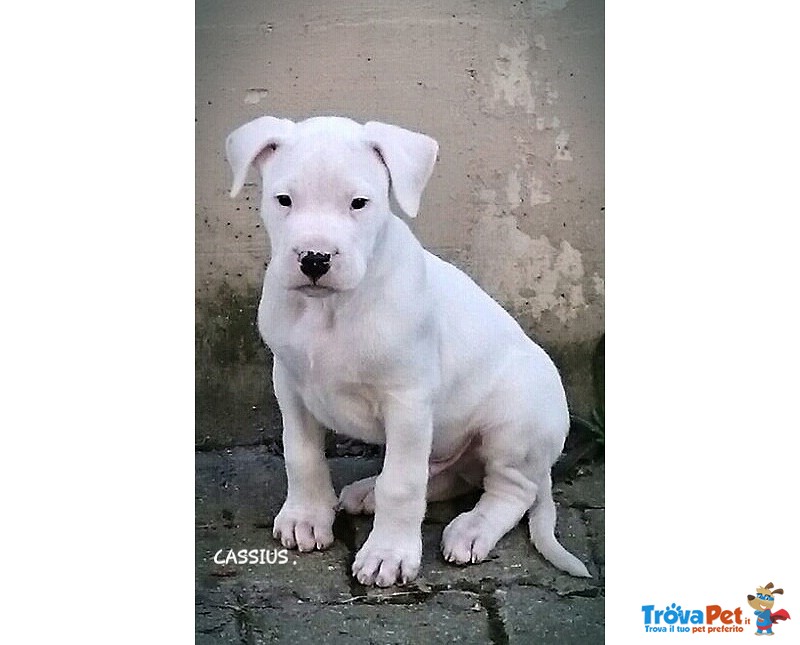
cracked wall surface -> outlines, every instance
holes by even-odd
[[[603,3],[596,0],[541,0],[480,3],[463,0],[406,0],[380,5],[364,0],[272,2],[250,0],[222,3],[199,0],[196,5],[196,270],[199,399],[206,390],[219,399],[242,396],[250,425],[268,424],[269,418],[252,414],[253,401],[264,390],[248,377],[236,377],[237,392],[228,387],[212,356],[231,354],[210,346],[215,342],[229,343],[245,356],[261,356],[261,351],[241,349],[260,342],[252,325],[241,329],[241,337],[220,330],[225,322],[217,304],[234,299],[240,312],[253,309],[269,248],[258,212],[259,190],[253,175],[238,200],[228,199],[229,173],[223,150],[224,137],[237,126],[264,113],[296,119],[322,114],[342,114],[361,121],[382,120],[427,133],[440,141],[440,157],[412,227],[425,246],[466,271],[517,318],[525,330],[553,355],[564,376],[573,410],[587,416],[593,405],[589,357],[604,328],[604,184]],[[212,419],[204,427],[220,426],[221,421]]]

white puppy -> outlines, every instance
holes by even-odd
[[[339,505],[351,513],[374,512],[373,529],[354,560],[353,573],[362,584],[390,585],[416,578],[421,560],[421,527],[427,500],[444,500],[478,485],[484,490],[474,509],[455,518],[444,530],[441,549],[446,560],[457,564],[483,561],[498,541],[529,511],[529,529],[535,547],[556,566],[576,576],[590,576],[585,566],[559,544],[554,535],[556,512],[551,493],[550,469],[561,452],[569,426],[567,403],[558,372],[544,351],[529,339],[515,321],[465,274],[423,249],[399,214],[414,217],[437,156],[438,144],[430,137],[378,122],[359,124],[346,118],[322,117],[298,122],[264,116],[238,128],[227,138],[226,152],[233,171],[232,197],[241,190],[251,164],[259,169],[263,186],[261,213],[271,242],[271,258],[266,272],[258,318],[259,331],[274,354],[274,389],[282,412],[288,495],[274,522],[274,535],[287,547],[307,551],[327,548],[333,541],[332,524]],[[345,487],[337,501],[323,453],[325,427],[368,442],[386,444],[382,474]]]

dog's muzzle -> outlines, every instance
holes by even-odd
[[[330,265],[331,255],[327,253],[320,253],[313,251],[308,251],[299,256],[300,269],[303,274],[309,277],[315,286],[316,282],[329,271]]]

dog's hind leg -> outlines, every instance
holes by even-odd
[[[446,560],[460,564],[480,562],[485,559],[501,537],[518,524],[529,508],[529,526],[533,543],[546,559],[559,568],[573,575],[591,577],[584,565],[559,544],[554,535],[556,513],[552,493],[548,462],[532,452],[522,459],[516,458],[507,441],[496,441],[483,453],[486,457],[483,494],[473,509],[456,517],[444,530],[442,540],[442,551]]]
[[[442,538],[442,553],[447,561],[460,564],[480,562],[486,558],[499,539],[518,523],[533,503],[537,490],[536,484],[522,472],[518,464],[505,463],[497,459],[488,461],[485,465],[484,491],[473,510],[458,515],[445,529]]]
[[[449,470],[439,473],[429,478],[426,495],[427,502],[436,502],[445,501],[474,490],[476,487],[468,481],[457,472]]]

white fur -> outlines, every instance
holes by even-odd
[[[424,250],[394,209],[414,218],[437,155],[438,145],[430,137],[381,123],[360,124],[338,117],[319,117],[296,123],[264,116],[235,130],[225,145],[234,176],[232,196],[241,189],[251,164],[260,170],[263,186],[261,211],[271,241],[271,260],[266,271],[258,320],[259,330],[274,354],[274,386],[283,417],[288,496],[274,523],[274,534],[287,547],[304,551],[327,548],[333,540],[332,525],[337,504],[351,512],[375,512],[373,530],[355,558],[353,573],[362,583],[385,586],[414,579],[422,558],[420,528],[428,499],[446,499],[478,483],[485,491],[474,509],[455,518],[444,530],[441,550],[448,562],[480,562],[528,510],[532,541],[550,562],[573,575],[589,576],[585,566],[555,541],[555,509],[550,490],[550,469],[562,449],[569,425],[566,400],[558,372],[544,351],[531,341],[513,319],[461,271]],[[370,442],[387,443],[381,475],[346,487],[337,501],[323,452],[324,427]],[[329,270],[314,282],[301,271],[300,259],[309,252],[329,256]],[[364,208],[353,208],[355,198],[368,198]]]

